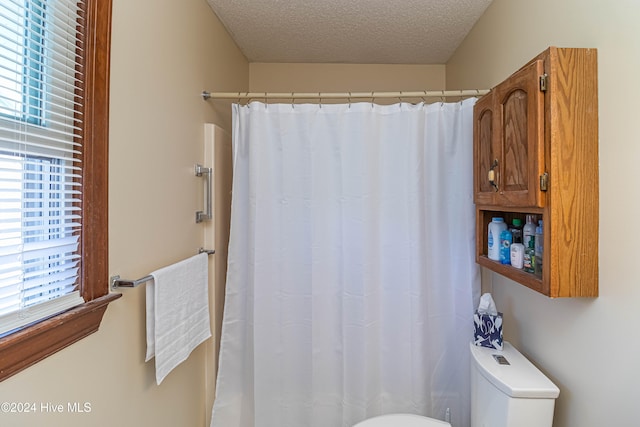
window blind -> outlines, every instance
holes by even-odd
[[[80,248],[82,196],[82,136],[83,70],[81,58],[83,46],[82,24],[84,4],[75,0],[2,0],[0,7],[0,335],[7,332],[50,316],[84,302],[79,291]]]

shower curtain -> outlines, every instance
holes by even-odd
[[[252,103],[246,106],[233,105],[233,194],[226,295],[216,396],[210,424],[214,427],[346,427],[372,416],[394,412],[415,413],[442,419],[449,416],[454,427],[469,427],[469,367],[468,346],[472,336],[472,313],[479,294],[479,271],[474,260],[474,207],[472,197],[472,115],[474,98],[456,103],[375,105],[367,102],[344,105],[278,104]]]

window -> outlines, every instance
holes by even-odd
[[[0,3],[0,355],[0,381],[97,330],[108,303],[120,295],[108,294],[107,208],[108,71],[111,0],[6,0]]]
[[[76,107],[82,107],[81,68],[78,63],[76,27],[81,9],[76,8],[73,0],[43,1],[38,0],[7,2],[2,6],[2,38],[0,42],[0,60],[3,66],[2,85],[2,116],[0,120],[0,187],[3,203],[0,209],[0,253],[2,260],[0,270],[0,335],[83,303],[78,288],[80,254],[78,250],[81,231],[80,216],[76,214],[81,208],[81,171],[82,149],[80,131],[83,117],[76,113]]]

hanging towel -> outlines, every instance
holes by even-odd
[[[184,361],[197,346],[211,336],[208,291],[208,257],[206,252],[150,273],[154,280],[146,284],[146,317],[147,345],[146,362],[155,356],[156,380],[158,386],[172,369]]]

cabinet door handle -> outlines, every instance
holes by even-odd
[[[498,192],[498,187],[496,183],[496,171],[494,170],[498,165],[498,160],[496,159],[495,158],[488,172],[488,180],[492,187],[494,188],[495,192]]]

